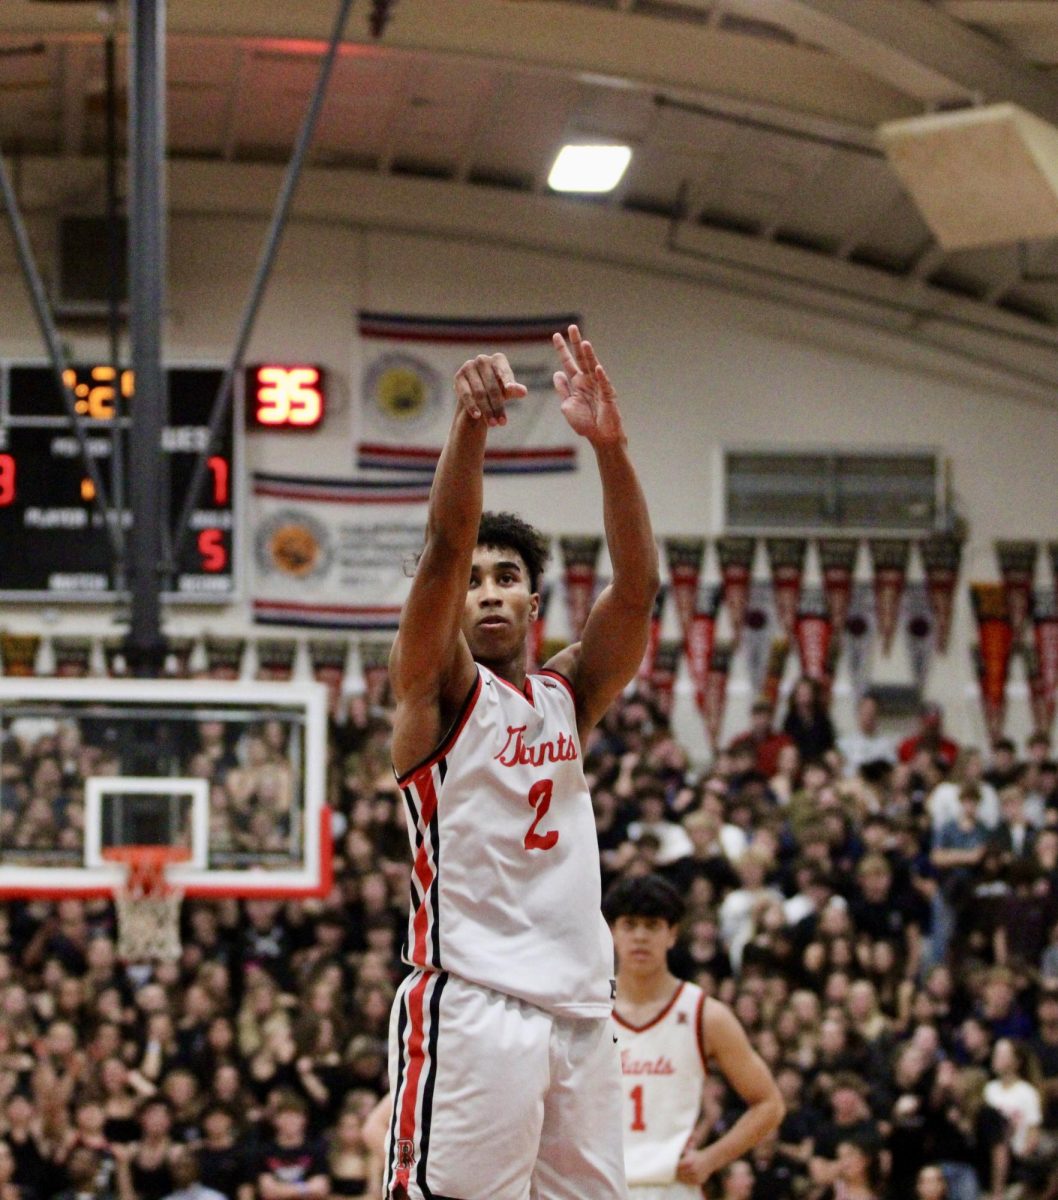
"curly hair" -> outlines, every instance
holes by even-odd
[[[529,573],[530,591],[534,593],[538,591],[549,554],[547,539],[532,526],[514,514],[503,512],[484,512],[480,520],[477,541],[477,545],[498,549],[510,549],[516,551],[525,564]]]
[[[606,921],[612,926],[619,917],[660,918],[673,927],[682,921],[685,911],[685,904],[679,892],[666,879],[654,874],[648,875],[621,878],[610,887],[603,899],[602,910]]]

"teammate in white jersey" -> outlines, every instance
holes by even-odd
[[[657,551],[643,495],[629,457],[615,392],[588,342],[571,325],[568,339],[554,335],[561,366],[554,379],[565,421],[592,446],[602,485],[605,532],[614,575],[591,609],[581,639],[552,658],[538,674],[527,675],[528,630],[537,612],[546,545],[533,528],[509,514],[481,514],[484,453],[489,428],[506,423],[505,405],[526,395],[503,355],[478,355],[456,374],[457,409],[432,485],[425,540],[389,662],[396,706],[392,760],[406,804],[414,860],[406,959],[414,968],[395,998],[390,1041],[392,1112],[387,1140],[385,1194],[415,1200],[622,1200],[627,1195],[622,1166],[620,1066],[608,1023],[614,993],[612,940],[600,910],[599,859],[593,812],[582,768],[583,739],[635,673],[644,652],[658,578]]]
[[[700,1200],[702,1183],[729,1163],[739,1158],[781,1123],[785,1108],[777,1085],[730,1009],[692,984],[680,981],[668,969],[667,954],[675,943],[685,907],[677,891],[658,875],[620,879],[606,894],[603,911],[612,928],[617,952],[617,998],[612,1020],[619,1048],[624,1088],[624,1139],[626,1174],[632,1200]],[[699,1125],[703,1086],[711,1062],[748,1106],[733,1126],[711,1145],[700,1146],[704,1132]]]

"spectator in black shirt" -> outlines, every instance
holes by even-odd
[[[799,749],[803,761],[822,760],[836,745],[835,733],[819,683],[813,679],[801,678],[794,687],[786,717],[783,724],[783,731]]]
[[[922,943],[921,928],[898,896],[893,894],[893,874],[887,858],[879,854],[867,854],[859,863],[856,872],[857,889],[850,901],[850,913],[858,933],[868,936],[873,941],[885,940],[892,943],[908,977],[916,976],[921,955]]]
[[[273,1140],[264,1146],[259,1153],[254,1175],[260,1200],[327,1200],[329,1193],[329,1177],[325,1151],[320,1144],[307,1138],[308,1113],[306,1103],[293,1093],[281,1097],[274,1106],[272,1116],[274,1132]]]
[[[220,1193],[230,1200],[236,1200],[241,1189],[247,1189],[252,1182],[247,1179],[245,1156],[238,1145],[235,1137],[236,1123],[232,1112],[224,1105],[214,1104],[205,1109],[201,1119],[204,1137],[198,1148],[199,1176],[202,1184]]]
[[[838,1177],[837,1149],[840,1143],[854,1141],[874,1152],[880,1147],[880,1132],[867,1102],[869,1086],[866,1080],[850,1072],[842,1072],[833,1077],[828,1096],[830,1115],[817,1130],[814,1141],[814,1151],[809,1165],[812,1182],[824,1187],[834,1184]]]

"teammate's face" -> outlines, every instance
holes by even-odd
[[[676,943],[677,929],[662,918],[643,916],[619,916],[612,927],[619,973],[644,976],[667,971],[667,953]]]
[[[530,590],[529,572],[520,555],[510,548],[478,546],[474,552],[462,624],[463,631],[475,661],[502,662],[523,650],[530,621],[536,618],[539,597]]]

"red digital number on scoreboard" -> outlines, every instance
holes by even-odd
[[[0,507],[11,505],[16,500],[16,463],[13,454],[0,454]]]
[[[318,366],[267,364],[249,368],[249,387],[248,423],[250,428],[265,430],[306,430],[318,428],[325,415],[324,371]]]

